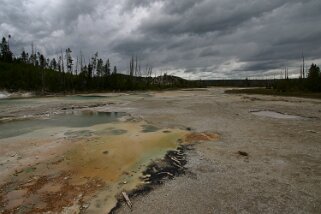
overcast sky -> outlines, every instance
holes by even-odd
[[[81,50],[89,58],[96,50],[103,59],[110,58],[112,63],[124,72],[128,70],[130,55],[137,55],[141,62],[142,66],[148,64],[153,66],[155,71],[173,73],[182,77],[194,79],[239,78],[280,74],[281,69],[288,65],[291,74],[299,74],[300,58],[303,51],[308,63],[321,64],[321,0],[0,0],[0,36],[13,35],[10,44],[16,55],[23,49],[30,51],[31,43],[48,56],[53,56],[62,49],[71,48],[75,57]]]

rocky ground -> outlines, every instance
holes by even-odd
[[[185,174],[168,181],[147,194],[140,195],[131,199],[133,206],[132,211],[123,203],[114,213],[247,213],[320,213],[321,205],[321,101],[310,99],[253,95],[237,95],[225,94],[223,88],[200,89],[143,93],[114,96],[108,101],[103,100],[87,102],[87,106],[93,105],[97,108],[106,108],[110,111],[126,112],[137,118],[141,118],[156,126],[165,128],[180,127],[197,132],[219,133],[220,141],[196,143],[194,149],[187,151],[187,170]],[[41,105],[32,103],[23,106],[8,108],[1,106],[0,119],[4,120],[15,117],[22,117],[26,115],[42,115],[43,113],[81,107],[84,104],[77,104],[69,102],[46,102]],[[252,112],[269,110],[283,114],[301,116],[294,119],[282,119],[256,115]]]

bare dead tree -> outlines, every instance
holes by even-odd
[[[83,55],[81,50],[80,52],[80,73],[82,73],[83,69]]]
[[[63,74],[64,72],[64,65],[65,67],[64,62],[64,58],[63,51],[61,48],[61,66]]]
[[[303,52],[302,53],[302,75],[304,79],[305,77],[305,60]]]
[[[78,65],[79,64],[78,60],[79,62],[78,57],[77,55],[76,63],[75,72],[77,77],[78,73]]]
[[[135,76],[137,76],[138,72],[138,59],[136,54],[135,68]]]
[[[130,61],[129,75],[132,77],[134,74],[134,58],[133,55]]]

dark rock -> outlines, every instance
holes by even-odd
[[[238,153],[239,155],[248,157],[250,155],[246,152],[242,151],[238,151]]]

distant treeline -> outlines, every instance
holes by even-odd
[[[273,85],[274,89],[280,92],[293,92],[297,91],[316,92],[321,92],[321,74],[320,69],[316,64],[312,64],[308,72],[308,76],[306,78],[290,79],[288,78],[276,81]]]
[[[92,91],[136,90],[162,89],[196,87],[220,86],[237,87],[262,87],[271,88],[281,92],[284,91],[302,91],[321,92],[321,76],[320,69],[317,65],[312,64],[309,70],[306,79],[303,74],[300,79],[290,79],[285,74],[285,79],[273,80],[208,80],[190,81],[171,75],[153,76],[153,68],[147,65],[143,72],[137,58],[131,57],[129,65],[129,70],[127,74],[118,73],[116,66],[112,66],[109,59],[104,60],[99,57],[97,51],[91,58],[86,60],[81,53],[76,59],[72,55],[72,50],[68,48],[60,53],[58,58],[47,58],[41,53],[36,51],[32,44],[31,53],[23,51],[20,56],[15,57],[10,49],[9,43],[10,35],[7,39],[3,37],[0,46],[0,89],[5,89],[11,91],[23,90],[40,92],[44,93],[49,92],[63,92]]]
[[[301,78],[290,79],[287,75],[285,79],[277,79],[255,80],[247,80],[249,79],[241,80],[206,80],[202,81],[202,86],[206,86],[241,87],[263,87],[273,89],[279,92],[293,92],[297,91],[316,92],[321,92],[321,75],[320,68],[316,64],[312,64],[309,70],[306,78],[301,77]]]
[[[208,87],[208,86],[227,87],[270,87],[274,82],[274,80],[257,80],[239,79],[234,79],[236,80],[230,79],[226,79],[228,80],[203,80],[202,83],[203,85]]]
[[[109,58],[105,61],[99,57],[97,52],[89,59],[86,65],[85,60],[81,53],[74,61],[70,47],[61,52],[59,57],[50,59],[35,50],[34,46],[31,47],[32,53],[22,51],[21,56],[15,57],[10,49],[9,43],[10,35],[7,39],[3,37],[0,46],[1,50],[0,55],[0,89],[12,90],[13,91],[22,90],[42,92],[71,92],[80,91],[135,90],[159,89],[172,88],[199,87],[199,81],[188,81],[178,77],[165,74],[157,77],[152,77],[153,71],[151,66],[146,66],[145,74],[143,78],[139,61],[133,57],[130,61],[130,68],[127,74],[118,73],[116,65],[112,67]]]

